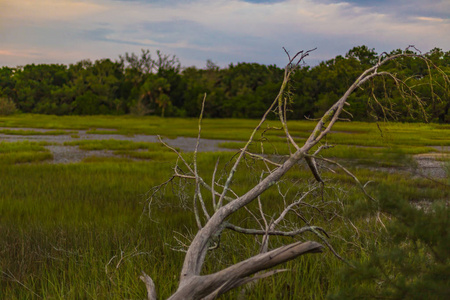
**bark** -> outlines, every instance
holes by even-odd
[[[145,283],[147,291],[147,299],[150,300],[156,300],[157,298],[156,288],[154,283],[151,277],[146,274],[147,273],[142,272],[142,274],[140,277],[141,280]]]
[[[257,255],[229,267],[216,273],[202,276],[191,276],[185,282],[183,286],[178,289],[179,290],[168,299],[172,300],[193,299],[202,299],[213,293],[219,295],[250,281],[248,277],[258,272],[278,265],[293,259],[301,255],[309,253],[317,253],[322,252],[323,246],[316,242],[308,241],[306,242],[298,242],[278,248],[269,252]]]

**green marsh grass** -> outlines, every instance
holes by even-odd
[[[0,208],[2,235],[1,239],[2,249],[0,294],[7,299],[22,299],[34,296],[20,284],[29,288],[42,298],[72,299],[89,298],[143,298],[139,282],[135,280],[142,269],[153,269],[149,260],[159,254],[165,243],[160,243],[166,233],[146,218],[144,223],[142,213],[146,197],[145,194],[150,186],[157,183],[157,178],[168,175],[163,165],[108,162],[100,163],[59,165],[7,165],[2,173]],[[111,263],[109,273],[105,274],[105,266],[114,255],[118,255]],[[184,215],[171,210],[171,215],[181,220]],[[121,255],[130,255],[117,267]],[[17,283],[7,274],[11,274],[21,283]]]
[[[51,160],[54,156],[44,146],[49,144],[45,142],[33,142],[23,141],[21,142],[0,142],[0,164],[11,164],[26,163],[39,162],[47,160]]]
[[[165,161],[176,161],[177,156],[174,152],[160,143],[140,142],[136,142],[124,140],[118,140],[111,139],[107,140],[83,140],[67,142],[64,143],[65,146],[77,146],[83,150],[112,150],[114,155],[118,155],[123,157],[122,160],[129,161],[129,158],[133,159]],[[107,161],[111,159],[107,157],[89,157],[83,160],[86,162],[99,161]],[[114,158],[117,159],[121,158]]]
[[[171,191],[175,185],[167,185],[166,192],[148,211],[147,201],[149,189],[170,177],[177,156],[158,144],[111,140],[93,141],[76,141],[66,144],[89,150],[111,150],[124,157],[89,157],[81,163],[67,164],[18,164],[13,160],[4,160],[0,174],[0,299],[144,299],[146,294],[144,285],[138,278],[143,270],[155,280],[159,297],[166,298],[177,288],[179,274],[185,253],[173,250],[178,246],[176,238],[191,237],[197,225],[191,211],[179,203],[179,197]],[[386,124],[381,126],[381,133],[375,123],[338,123],[328,142],[334,134],[336,147],[323,152],[324,156],[346,159],[395,161],[411,155],[436,151],[432,146],[445,146],[450,144],[447,127],[431,124]],[[347,259],[358,261],[367,259],[367,249],[376,241],[378,247],[389,246],[381,237],[383,232],[375,217],[369,217],[361,212],[367,204],[351,178],[338,170],[334,173],[324,170],[322,174],[326,181],[324,195],[326,201],[339,200],[343,207],[332,204],[331,208],[340,210],[344,218],[316,218],[314,224],[321,226],[330,234],[330,244]],[[329,293],[335,292],[342,283],[337,271],[344,265],[326,249],[322,254],[306,255],[280,267],[292,270],[260,281],[245,291],[244,299],[325,299]],[[163,119],[155,117],[103,116],[73,117],[16,115],[0,118],[0,127],[30,127],[63,130],[96,129],[91,133],[111,132],[103,129],[116,129],[121,134],[162,134],[169,137],[197,135],[197,119]],[[350,164],[350,168],[366,187],[373,194],[381,184],[391,184],[409,201],[450,199],[450,191],[435,182],[398,173],[387,173]],[[227,231],[222,234],[221,248],[209,253],[204,272],[213,272],[257,253],[260,248],[253,237],[241,236]],[[248,137],[257,120],[204,120],[204,137],[220,139],[243,140]],[[21,142],[17,143],[0,143],[0,156],[18,153],[49,154],[42,143]],[[219,157],[222,169],[233,153],[200,153],[199,158],[199,170],[209,183],[214,164]],[[254,164],[249,161],[243,165],[233,181],[233,188],[239,195],[258,180],[251,175]],[[280,130],[266,134],[272,144],[265,143],[265,153],[289,153]],[[279,211],[282,200],[274,188],[263,194],[263,206],[270,212]],[[300,142],[312,129],[312,122],[289,122],[292,133]],[[286,182],[301,181],[314,184],[309,171],[302,164],[286,178]],[[244,211],[232,217],[242,227],[255,225]],[[292,238],[272,238],[272,248],[290,242]],[[236,299],[241,291],[237,290],[225,295],[221,299]],[[318,191],[311,200],[315,205],[324,205]],[[313,209],[305,207],[301,210],[309,217],[315,213]],[[297,216],[290,216],[288,221],[301,223]],[[309,233],[299,239],[318,239]],[[241,142],[226,145],[233,148],[243,146]],[[150,159],[136,162],[130,158]],[[192,191],[192,185],[186,185],[187,191]],[[358,233],[353,229],[352,224],[359,228]],[[192,199],[188,197],[186,204],[190,205]],[[389,221],[387,217],[381,216],[385,223]],[[250,207],[257,208],[257,203],[252,203]],[[216,176],[222,175],[220,167]]]
[[[107,163],[105,162],[112,163],[126,163],[131,162],[133,161],[129,158],[125,157],[121,157],[101,156],[97,156],[93,155],[95,156],[90,156],[83,159],[82,162],[85,163]]]
[[[418,154],[439,152],[434,147],[418,146],[401,147],[396,145],[389,147],[374,147],[354,145],[346,145],[338,144],[330,148],[324,150],[318,155],[331,158],[350,160],[352,165],[357,164],[365,166],[396,167],[410,167],[416,165],[412,156]],[[280,155],[287,155],[295,149],[291,146],[290,151],[286,142],[264,142],[262,146],[260,142],[255,142],[250,145],[249,150],[254,153],[274,153]],[[219,144],[220,147],[239,150],[244,147],[245,142],[224,142]],[[311,152],[317,149],[316,146]]]
[[[73,131],[55,130],[44,131],[28,130],[22,130],[18,129],[16,130],[6,129],[2,129],[1,131],[0,129],[0,134],[13,135],[66,135],[75,133]]]
[[[141,117],[131,116],[62,116],[19,114],[20,115],[4,116],[0,117],[0,126],[8,127],[44,128],[58,130],[90,130],[87,132],[101,134],[106,133],[110,134],[112,128],[114,133],[129,135],[137,134],[162,135],[169,137],[185,136],[190,137],[197,137],[197,119],[163,118],[152,116]],[[402,146],[449,146],[450,142],[448,125],[413,123],[392,123],[342,122],[338,122],[326,139],[330,143],[377,147]],[[231,119],[204,119],[202,135],[204,138],[237,140],[246,140],[259,120]],[[288,125],[292,135],[300,140],[308,137],[313,128],[315,123],[311,121],[289,121]],[[269,130],[264,135],[275,142],[284,140],[282,130]],[[269,120],[263,127],[261,132],[257,134],[256,138],[260,138],[267,126],[278,126],[276,121]]]
[[[145,297],[145,288],[137,278],[143,269],[156,279],[160,297],[167,297],[176,287],[184,254],[170,249],[177,245],[174,239],[174,231],[190,236],[189,228],[195,228],[195,221],[191,213],[178,205],[176,197],[169,192],[151,211],[151,219],[145,210],[147,193],[150,187],[169,177],[173,163],[149,162],[134,162],[106,159],[85,163],[62,165],[41,164],[7,165],[1,175],[0,208],[2,235],[0,239],[2,252],[0,293],[7,299],[41,298],[72,299],[88,298],[107,299],[141,299]],[[305,299],[324,299],[329,291],[336,289],[339,283],[332,271],[340,268],[343,264],[327,251],[324,253],[302,257],[287,264],[291,271],[263,280],[244,294],[249,299],[297,299],[300,295]],[[214,271],[257,253],[253,238],[241,237],[227,231],[222,238],[222,247],[211,253],[205,271]],[[377,182],[385,181],[398,184],[402,193],[412,199],[414,195],[442,198],[449,195],[429,182],[423,183],[417,178],[412,189],[410,180],[403,175],[354,170],[363,182],[370,180]],[[339,236],[351,242],[353,233],[344,222],[329,223],[319,219],[316,224],[325,228],[332,236],[331,241],[337,251],[352,259],[364,258],[364,253],[352,243],[342,242]],[[348,206],[362,196],[352,188],[352,180],[340,173],[334,174],[325,175],[351,189],[347,195],[340,195]],[[232,154],[201,154],[199,163],[201,171],[207,171],[219,156],[225,162]],[[245,171],[237,175],[236,191],[241,194],[253,180]],[[271,211],[277,210],[279,195],[271,190],[264,198],[274,200],[263,203]],[[299,169],[288,177],[294,179],[309,178],[309,172]],[[243,215],[236,215],[236,219],[243,226],[252,225],[252,221]],[[274,239],[273,248],[292,239]],[[367,226],[367,220],[353,220],[357,226]],[[237,297],[239,290],[223,297],[232,300]],[[331,181],[326,195],[334,197]],[[313,234],[303,238],[314,238]]]
[[[157,151],[168,150],[165,146],[160,143],[140,142],[136,142],[125,140],[120,140],[110,139],[108,140],[84,140],[65,142],[64,145],[67,146],[79,146],[80,149],[85,150],[132,150],[145,149],[151,151]]]
[[[119,150],[114,152],[114,154],[136,159],[147,160],[153,160],[171,162],[175,161],[177,158],[177,154],[173,152],[166,149],[165,151],[150,151],[152,150],[144,151],[135,151]]]
[[[176,288],[184,254],[173,250],[177,245],[174,236],[180,238],[174,231],[189,237],[196,225],[192,213],[179,205],[177,196],[169,192],[153,206],[149,219],[146,202],[148,189],[170,176],[173,162],[150,161],[136,162],[109,159],[66,165],[45,164],[5,165],[0,175],[0,227],[2,231],[0,245],[2,250],[0,292],[6,299],[78,299],[82,298],[109,299],[144,299],[145,288],[138,278],[143,269],[155,279],[160,297],[168,297]],[[339,278],[333,272],[343,265],[328,250],[324,254],[307,255],[287,264],[291,271],[263,280],[246,292],[247,299],[324,299],[329,291],[335,290],[339,284]],[[330,241],[336,249],[350,259],[364,259],[365,240],[369,240],[375,227],[364,218],[359,219],[356,215],[353,219],[355,225],[361,227],[360,237],[357,241],[349,225],[339,221],[329,222],[317,219],[316,224],[325,228],[331,235]],[[222,235],[222,247],[210,253],[205,268],[207,272],[217,270],[259,252],[254,239],[227,232]],[[388,182],[397,184],[402,192],[409,197],[420,193],[420,197],[445,198],[449,193],[439,189],[431,182],[422,183],[420,179],[415,180],[412,189],[410,180],[402,175],[354,169],[363,182],[374,180],[369,187],[374,189],[377,182]],[[339,172],[323,174],[328,178],[326,197],[339,197],[348,206],[362,197],[356,190],[351,179]],[[233,154],[202,153],[199,158],[199,167],[202,173],[208,171],[218,158],[225,163]],[[240,194],[255,180],[246,172],[237,173],[235,189]],[[277,192],[272,190],[265,195],[263,205],[273,212],[279,209],[280,198]],[[311,178],[307,170],[300,168],[289,175],[288,180]],[[241,226],[253,225],[252,221],[242,213],[233,217]],[[272,248],[291,241],[291,238],[274,238]],[[348,192],[335,195],[331,186],[348,187]],[[223,299],[235,299],[240,291],[233,291]],[[302,238],[315,239],[314,235],[308,234]]]

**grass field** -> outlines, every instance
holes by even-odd
[[[17,133],[18,134],[72,134],[77,130],[86,130],[92,134],[104,134],[112,131],[103,129],[115,129],[118,133],[126,135],[142,134],[172,137],[182,136],[197,137],[197,119],[163,119],[152,116],[145,117],[123,116],[54,116],[21,114],[7,117],[0,117],[0,127],[9,127],[28,128]],[[378,147],[395,146],[450,146],[450,140],[448,136],[450,125],[428,124],[419,123],[415,124],[407,123],[378,123],[352,122],[340,122],[335,125],[333,134],[328,137],[328,143]],[[234,140],[246,140],[259,120],[231,119],[204,119],[203,124],[202,138]],[[288,123],[291,134],[299,141],[307,137],[315,125],[314,121],[293,121]],[[266,131],[265,136],[272,137],[282,136],[283,132],[279,130]],[[264,129],[278,126],[277,121],[269,121]],[[32,132],[31,128],[50,129],[49,132]]]
[[[155,280],[159,297],[163,299],[176,289],[184,253],[179,251],[177,239],[187,243],[196,227],[194,217],[189,208],[190,197],[181,201],[170,185],[166,194],[148,208],[149,189],[170,177],[177,156],[158,144],[108,140],[81,140],[65,144],[87,150],[111,150],[121,157],[88,157],[82,163],[50,164],[52,155],[45,142],[0,142],[0,299],[145,299],[145,287],[138,277],[143,270]],[[375,195],[380,184],[392,186],[406,199],[413,203],[429,203],[450,199],[450,190],[441,183],[448,183],[448,177],[432,180],[396,170],[414,162],[413,155],[442,152],[439,163],[448,170],[448,151],[450,144],[449,125],[379,123],[339,123],[327,140],[337,146],[324,152],[324,156],[338,158],[355,173],[362,183],[370,182],[367,190]],[[326,180],[324,192],[325,204],[319,191],[310,195],[309,202],[323,208],[323,215],[310,208],[303,208],[304,215],[330,234],[330,244],[347,259],[364,261],[367,256],[366,251],[376,239],[383,248],[383,230],[378,221],[358,212],[364,201],[352,179],[339,170],[322,169],[322,175]],[[26,128],[26,135],[43,134],[38,129],[51,129],[50,134],[74,135],[80,130],[88,130],[89,134],[104,134],[115,128],[122,135],[159,134],[169,137],[197,135],[197,119],[164,119],[153,117],[61,117],[38,115],[17,115],[0,118],[0,127]],[[346,266],[329,251],[320,254],[303,256],[282,266],[292,270],[261,281],[244,293],[246,299],[323,299],[340,288],[339,270]],[[213,272],[257,253],[259,249],[253,238],[226,232],[222,235],[221,247],[208,255],[205,272]],[[239,148],[257,121],[253,120],[204,120],[203,137],[230,140],[226,147]],[[210,182],[214,163],[220,158],[220,170],[226,170],[234,153],[202,153],[199,157],[199,170]],[[251,174],[256,165],[248,162],[239,169],[232,188],[240,195],[256,180]],[[285,182],[295,182],[297,191],[306,190],[312,182],[310,172],[302,165],[291,172]],[[264,143],[264,153],[289,153],[279,130],[267,133],[270,143]],[[274,189],[264,194],[262,202],[267,211],[275,212],[281,209],[279,195]],[[313,124],[309,122],[290,122],[291,134],[300,141],[306,137]],[[251,226],[253,221],[244,212],[232,217],[242,226]],[[271,248],[293,239],[274,238]],[[236,299],[241,291],[226,294],[222,299]],[[307,234],[300,239],[318,239],[314,234]],[[255,143],[253,149],[260,152],[259,144]],[[11,134],[11,130],[4,128],[2,132]],[[186,185],[187,192],[192,191],[192,186]],[[300,222],[296,217],[289,222]]]

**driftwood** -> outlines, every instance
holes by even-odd
[[[168,182],[176,178],[195,181],[195,192],[192,205],[197,224],[198,230],[187,249],[180,277],[179,287],[169,299],[213,299],[232,289],[265,277],[274,275],[285,270],[273,270],[265,273],[261,272],[305,254],[322,252],[324,245],[313,241],[298,241],[269,251],[269,236],[290,236],[294,237],[307,231],[313,232],[338,258],[342,259],[326,240],[327,234],[322,228],[310,225],[290,230],[276,229],[288,214],[294,212],[313,189],[301,194],[297,198],[287,202],[277,218],[268,221],[262,207],[260,197],[267,189],[276,186],[286,173],[300,162],[306,160],[316,181],[325,184],[317,167],[317,160],[325,161],[341,168],[354,179],[368,199],[376,201],[364,191],[364,187],[353,174],[336,162],[319,157],[318,152],[329,147],[323,144],[313,154],[309,153],[331,130],[343,111],[349,97],[353,91],[375,77],[384,76],[394,79],[399,86],[404,86],[403,82],[390,73],[383,71],[379,72],[379,68],[388,62],[403,57],[417,57],[431,63],[424,56],[407,52],[390,56],[383,53],[376,64],[361,74],[338,101],[334,103],[317,123],[309,138],[302,145],[298,145],[294,138],[290,135],[286,117],[288,103],[286,91],[290,77],[312,50],[298,52],[292,57],[287,53],[289,61],[285,69],[284,78],[279,93],[251,134],[250,138],[237,156],[224,182],[220,183],[216,179],[217,163],[214,169],[211,184],[207,183],[200,175],[197,169],[197,153],[201,132],[202,119],[206,95],[203,101],[202,110],[199,121],[198,139],[192,165],[187,162],[182,155],[168,145],[164,144],[177,153],[181,167],[177,165],[174,169],[174,175]],[[201,275],[206,255],[224,230],[232,230],[238,233],[263,236],[260,253],[213,274]],[[249,146],[254,142],[256,133],[260,130],[268,115],[273,111],[277,111],[287,141],[295,150],[282,163],[273,161],[267,156],[250,153]],[[260,181],[240,197],[232,190],[231,183],[238,166],[245,157],[258,159],[267,166],[266,172],[261,174]],[[258,229],[242,228],[227,221],[232,214],[240,210],[247,209],[247,205],[256,200],[258,203],[261,217],[255,218],[262,227]],[[144,273],[141,277],[147,288],[149,300],[156,300],[156,290],[152,279]],[[213,210],[209,212],[205,202],[205,190],[210,194]],[[186,172],[180,172],[182,166]],[[415,97],[413,92],[410,97]]]

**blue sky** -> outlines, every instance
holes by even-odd
[[[14,66],[32,63],[74,63],[83,59],[117,58],[126,52],[140,53],[140,49],[149,49],[154,53],[158,49],[167,54],[175,54],[184,66],[204,67],[208,58],[221,66],[239,62],[255,62],[282,66],[287,62],[282,46],[292,52],[318,47],[306,61],[311,65],[347,52],[351,47],[364,44],[381,52],[406,47],[411,44],[425,52],[435,47],[450,51],[450,0],[382,0],[378,1],[358,0],[274,0],[82,0],[1,0],[0,5],[0,66]]]

